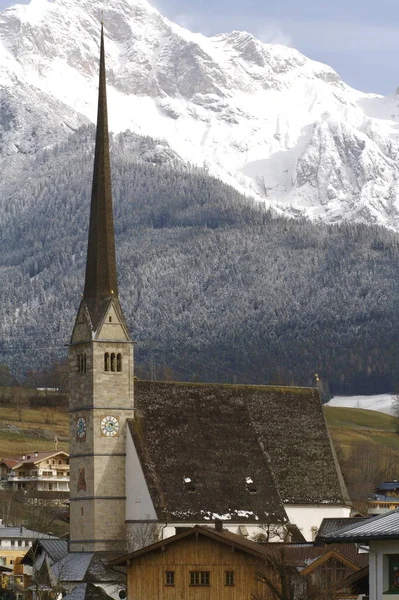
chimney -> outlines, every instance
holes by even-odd
[[[219,533],[223,533],[223,522],[221,520],[217,519],[215,522],[215,530]]]

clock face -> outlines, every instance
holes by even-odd
[[[78,418],[76,422],[76,437],[78,441],[84,440],[86,437],[86,419],[83,417],[78,417]]]
[[[105,416],[101,421],[101,430],[103,434],[103,435],[108,436],[108,437],[117,435],[119,431],[120,426],[117,418],[112,416]]]

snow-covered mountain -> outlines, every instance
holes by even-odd
[[[265,202],[282,213],[332,222],[343,219],[355,219],[399,228],[399,96],[382,97],[357,91],[344,84],[332,68],[306,58],[294,49],[275,44],[263,44],[245,31],[218,35],[210,38],[190,32],[167,20],[145,0],[32,0],[28,6],[13,6],[0,14],[0,152],[2,156],[1,179],[16,178],[28,155],[62,140],[71,131],[96,117],[99,22],[103,15],[105,25],[109,99],[110,127],[115,132],[129,130],[165,140],[183,160],[208,168],[210,173]]]

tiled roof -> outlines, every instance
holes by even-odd
[[[395,510],[373,518],[367,519],[358,524],[348,526],[338,531],[325,535],[324,540],[328,543],[335,541],[340,542],[350,541],[353,542],[366,542],[374,540],[391,539],[399,539],[399,510]]]
[[[68,541],[64,539],[44,539],[39,542],[46,552],[51,558],[55,562],[61,560],[68,552]]]
[[[135,418],[129,425],[158,516],[163,521],[212,521],[216,519],[235,521],[284,522],[288,521],[267,456],[254,429],[244,398],[235,395],[233,386],[158,383],[154,382],[138,382],[135,386]],[[254,483],[255,493],[248,492],[247,483],[249,479]],[[191,488],[183,483],[186,478]]]
[[[282,522],[287,519],[283,504],[345,504],[346,493],[332,450],[317,390],[310,388],[288,388],[273,386],[257,386],[150,382],[136,381],[135,386],[135,418],[129,425],[157,514],[160,519],[171,521],[207,521],[216,519],[238,521]],[[253,481],[257,493],[250,493],[246,485],[248,478]],[[190,479],[194,490],[189,491],[183,484],[184,477]]]
[[[51,534],[46,534],[25,528],[24,526],[20,527],[11,527],[0,525],[0,539],[30,539],[32,540],[40,538],[43,539],[55,539],[55,536],[49,535]]]
[[[1,462],[7,465],[8,468],[12,469],[20,466],[27,463],[36,463],[41,461],[47,459],[61,455],[69,456],[67,452],[61,451],[51,451],[49,452],[30,452],[23,455],[19,457],[8,457],[1,459]]]
[[[111,598],[102,588],[91,583],[85,583],[77,585],[64,596],[63,595],[63,600],[111,600]]]
[[[105,583],[110,582],[114,583],[119,580],[124,580],[124,574],[117,573],[110,569],[108,565],[108,558],[105,553],[104,557],[100,553],[86,552],[71,552],[66,555],[52,567],[57,578],[63,582],[69,582],[96,583],[101,582]]]

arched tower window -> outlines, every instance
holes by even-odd
[[[78,354],[77,353],[76,358],[77,371],[80,372],[80,354]]]
[[[80,373],[83,373],[84,371],[84,367],[83,354],[80,354],[79,356],[80,360],[79,363],[80,367],[79,369]]]
[[[120,372],[122,371],[122,355],[123,354],[119,353],[117,355],[117,371]]]
[[[83,372],[86,373],[87,371],[87,360],[86,353],[84,353],[83,356]]]
[[[111,371],[114,372],[116,371],[116,357],[115,353],[111,353]]]
[[[105,353],[104,356],[104,369],[105,371],[109,371],[110,369],[110,360],[109,353]]]

